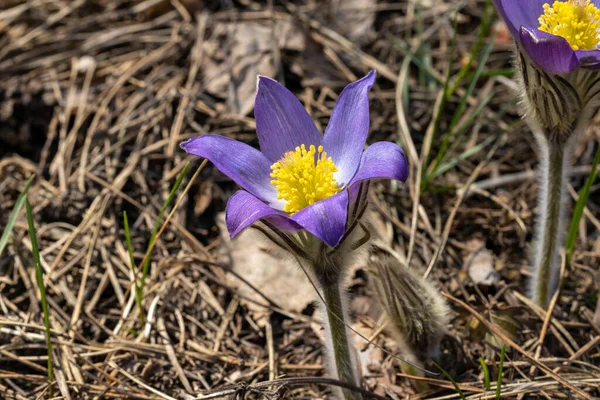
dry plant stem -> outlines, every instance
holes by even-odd
[[[539,306],[546,307],[557,287],[560,269],[559,250],[562,245],[565,212],[564,201],[566,189],[567,174],[571,144],[557,144],[548,142],[545,137],[538,136],[537,138],[544,153],[540,167],[541,191],[539,199],[539,205],[540,219],[537,225],[536,244],[531,291],[532,298]]]
[[[353,361],[352,351],[348,338],[346,326],[344,318],[345,317],[344,306],[341,291],[341,276],[332,277],[329,271],[323,271],[323,267],[316,266],[315,271],[321,287],[322,295],[325,302],[329,338],[333,351],[333,360],[337,374],[337,379],[361,387],[355,374],[356,370]],[[355,392],[343,388],[343,398],[346,400],[362,400],[362,396]]]

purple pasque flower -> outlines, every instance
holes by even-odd
[[[597,47],[600,43],[600,0],[578,0],[556,1],[552,2],[548,0],[494,0],[496,7],[519,46],[539,68],[550,74],[567,74],[580,68],[589,69],[600,69],[600,51]]]
[[[263,220],[282,231],[306,230],[332,248],[339,243],[347,228],[349,206],[354,201],[359,183],[376,178],[386,178],[406,181],[408,174],[408,165],[402,149],[392,142],[378,142],[364,149],[369,128],[369,106],[368,93],[375,80],[375,72],[371,71],[368,75],[344,88],[337,101],[324,135],[321,134],[299,100],[283,86],[270,78],[259,76],[255,107],[256,128],[261,151],[246,144],[223,136],[208,134],[193,138],[180,145],[188,153],[209,159],[219,170],[243,188],[231,197],[227,205],[226,222],[232,238],[258,220]]]

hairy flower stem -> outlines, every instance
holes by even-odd
[[[543,307],[547,306],[557,287],[560,270],[559,250],[563,245],[564,228],[563,224],[565,211],[564,202],[567,178],[566,174],[569,162],[569,154],[572,147],[570,143],[556,144],[548,141],[540,136],[538,140],[541,148],[544,153],[540,167],[541,189],[539,200],[540,219],[537,227],[537,241],[535,253],[531,292],[534,302]]]
[[[327,322],[331,344],[333,348],[333,361],[337,374],[337,378],[345,382],[351,383],[359,387],[360,385],[355,372],[356,370],[353,361],[352,349],[349,342],[345,322],[345,318],[344,305],[341,292],[341,278],[334,279],[330,276],[324,276],[328,273],[319,274],[317,271],[317,278],[320,282],[322,295],[325,302],[326,310]],[[362,396],[358,393],[343,388],[343,396],[345,400],[362,400]]]

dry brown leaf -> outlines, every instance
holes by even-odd
[[[249,282],[279,306],[286,310],[300,312],[318,297],[302,270],[292,259],[282,258],[270,252],[271,246],[263,236],[255,230],[251,229],[246,230],[233,240],[230,240],[225,224],[224,213],[217,215],[217,224],[220,228],[223,244],[222,249],[228,258],[234,271]],[[267,304],[264,298],[253,289],[230,274],[228,278],[228,284],[237,288],[242,295],[261,304]],[[258,307],[262,310],[265,308],[247,302],[249,307],[253,308]]]
[[[335,28],[341,33],[350,39],[354,41],[360,42],[365,39],[371,31],[375,18],[375,12],[376,0],[332,0],[332,15],[334,20]]]
[[[202,182],[194,198],[194,215],[197,217],[203,214],[210,204],[211,204],[212,200],[213,185],[212,181],[207,180]]]
[[[305,41],[305,50],[294,58],[291,68],[292,72],[302,77],[302,84],[305,86],[310,86],[314,87],[325,86],[333,88],[337,87],[341,87],[347,82],[335,67],[323,55],[324,50],[322,45],[318,43],[308,36]]]
[[[354,342],[354,347],[357,352],[357,356],[361,370],[361,375],[364,377],[371,375],[372,372],[380,372],[384,358],[384,353],[380,347],[371,345],[369,346],[365,346],[365,339],[358,335],[352,333],[352,338]],[[362,322],[356,322],[351,327],[365,337],[370,337],[373,333],[373,329],[364,325]]]
[[[476,284],[486,286],[494,286],[498,284],[499,280],[499,274],[494,270],[495,259],[494,254],[485,247],[485,243],[478,239],[472,239],[466,246],[472,250],[465,258],[465,260],[463,268],[467,271],[470,277]]]
[[[257,76],[262,75],[273,77],[277,73],[276,58],[276,52],[280,49],[299,51],[304,50],[304,36],[297,26],[290,21],[275,21],[272,27],[266,24],[240,22],[236,23],[216,24],[211,39],[205,42],[204,51],[206,58],[203,64],[203,77],[208,93],[227,99],[227,112],[243,116],[253,110]]]

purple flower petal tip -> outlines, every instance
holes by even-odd
[[[180,148],[187,152],[186,146],[187,147],[189,143],[190,139],[187,140],[180,143]]]
[[[393,179],[405,182],[408,177],[409,172],[409,168],[407,160],[403,151],[399,146],[391,142],[377,142],[367,148],[363,153],[358,171],[352,180],[351,185],[364,180],[382,178]]]
[[[304,144],[308,146],[312,144],[316,146],[321,144],[321,134],[302,104],[287,88],[271,78],[259,76],[255,105],[256,128],[261,150],[268,159],[273,163],[279,160],[285,153],[293,150],[298,146]]]
[[[364,77],[346,86],[340,95],[335,105],[323,139],[323,145],[325,150],[332,158],[337,168],[336,179],[339,185],[343,186],[347,185],[356,172],[367,138],[370,124],[369,105],[369,92],[374,83],[376,76],[376,72],[372,70]]]
[[[227,137],[218,135],[207,134],[190,139],[180,145],[188,153],[210,160],[216,168],[231,179],[241,187],[269,204],[278,208],[282,208],[282,202],[278,200],[276,188],[270,184],[271,162],[258,150],[246,144]]]
[[[245,229],[257,221],[263,219],[268,221],[278,228],[285,231],[291,231],[301,229],[300,225],[289,219],[287,215],[280,211],[274,209],[246,191],[240,190],[235,193],[228,201],[226,209],[226,224],[231,238],[233,239]]]

